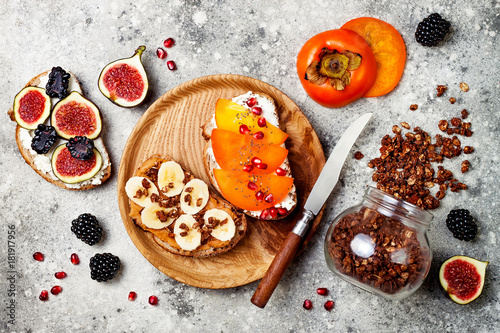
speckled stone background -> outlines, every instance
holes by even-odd
[[[187,332],[492,332],[500,328],[499,251],[499,117],[499,63],[500,5],[497,1],[463,1],[427,0],[411,4],[399,1],[265,1],[135,1],[123,2],[99,1],[0,1],[0,62],[2,67],[0,111],[0,332],[149,332],[154,331]],[[215,73],[232,73],[246,75],[268,82],[290,96],[308,116],[328,155],[346,127],[361,114],[374,111],[374,118],[353,148],[365,154],[363,160],[347,159],[339,183],[327,202],[323,223],[307,249],[294,261],[265,309],[259,309],[249,302],[258,282],[227,290],[204,290],[181,284],[161,273],[144,259],[128,237],[118,211],[116,182],[121,153],[132,128],[150,104],[168,90],[190,79]],[[448,194],[435,214],[427,235],[434,252],[433,267],[423,286],[413,295],[402,301],[389,301],[365,292],[333,275],[324,263],[323,242],[328,224],[338,213],[360,201],[365,184],[373,184],[367,162],[377,156],[380,140],[396,123],[406,121],[435,135],[439,133],[437,121],[458,116],[463,107],[469,110],[474,136],[460,140],[476,149],[468,158],[473,167],[463,176],[458,169],[464,155],[445,163],[469,187],[468,191]],[[101,109],[105,125],[104,138],[113,162],[113,175],[104,186],[85,192],[65,191],[43,180],[22,159],[14,139],[15,126],[6,115],[17,92],[35,75],[57,65],[76,73],[86,93]],[[316,33],[339,27],[348,20],[363,16],[377,17],[394,25],[405,40],[408,56],[402,81],[393,92],[381,98],[362,99],[342,109],[327,109],[310,100],[299,83],[295,68],[296,55],[304,42]],[[136,47],[142,44],[148,48],[143,58],[152,89],[152,97],[140,107],[125,109],[113,105],[99,91],[96,83],[101,69],[110,61],[132,55]],[[440,264],[452,255],[466,255],[489,261],[485,289],[479,299],[466,306],[455,305],[440,292],[437,275]],[[452,22],[452,33],[438,48],[425,48],[415,42],[413,33],[419,21],[436,11]],[[449,210],[458,207],[469,208],[479,224],[478,238],[468,243],[453,238],[443,222]],[[124,267],[114,281],[100,284],[90,279],[88,260],[96,252],[112,252],[121,258]],[[98,245],[91,247],[76,239],[70,230],[70,221],[86,211],[95,214],[103,226],[106,235]],[[8,226],[15,227],[15,297],[9,296]],[[168,71],[165,60],[158,59],[154,52],[168,36],[176,39],[176,45],[168,51],[168,58],[177,61],[178,71]],[[314,293],[317,287],[328,287],[336,308],[329,313],[322,308],[326,299]],[[38,301],[39,292],[58,283],[64,291],[45,302]],[[435,88],[438,84],[448,85],[448,90],[443,97],[437,99]],[[83,263],[75,267],[69,260],[71,252],[78,253]],[[159,297],[158,307],[150,306],[146,300],[152,293]],[[67,271],[68,278],[58,281],[52,275],[59,270]],[[311,311],[303,310],[302,303],[308,297],[315,305]],[[33,261],[32,253],[42,251],[46,259],[42,262]],[[136,302],[128,302],[127,295],[133,289],[138,295]],[[458,88],[461,81],[468,83],[471,91],[464,93]],[[12,298],[15,302],[15,312],[6,308]],[[418,111],[409,111],[410,104],[419,104]],[[15,313],[15,321],[9,323],[9,313]],[[447,100],[456,97],[458,102],[452,106]]]

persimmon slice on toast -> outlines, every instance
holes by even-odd
[[[214,169],[214,174],[217,184],[225,199],[240,209],[251,211],[260,211],[274,206],[283,201],[288,194],[293,185],[293,178],[268,174],[260,175],[248,173],[243,171],[233,171],[218,169]],[[256,185],[249,186],[249,183]]]
[[[287,134],[268,122],[264,127],[259,127],[258,122],[259,116],[257,116],[243,106],[229,100],[223,99],[219,99],[216,104],[215,117],[217,128],[229,131],[236,133],[240,133],[240,126],[244,125],[248,126],[249,134],[252,135],[262,130],[264,137],[261,139],[262,143],[273,144],[280,144],[284,143],[288,136]]]
[[[257,167],[253,168],[252,172],[258,174],[273,173],[284,161],[289,153],[287,149],[277,145],[270,145],[262,142],[262,140],[255,139],[249,135],[238,134],[224,130],[218,129],[212,130],[212,147],[216,161],[222,169],[227,170],[242,171],[243,166],[248,165],[252,165],[252,159],[256,157],[268,166],[263,170]]]

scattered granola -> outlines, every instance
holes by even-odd
[[[461,117],[462,119],[466,119],[467,118],[469,114],[467,110],[465,109],[464,108],[461,112]]]
[[[463,122],[459,117],[455,117],[450,120],[451,128],[449,125],[447,120],[439,120],[438,126],[441,131],[445,132],[449,135],[456,134],[463,135],[467,137],[471,137],[474,132],[470,130],[471,126],[471,122]],[[462,112],[462,120],[466,118],[468,114],[465,108]],[[464,114],[466,114],[465,118],[464,118]]]
[[[439,129],[444,132],[447,130],[449,125],[448,126],[448,121],[446,120],[440,120],[438,124]]]
[[[417,110],[418,109],[418,105],[417,104],[414,104],[410,105],[410,110],[413,111]]]
[[[464,152],[464,154],[471,154],[474,150],[475,149],[471,146],[465,146],[463,150]]]
[[[438,85],[436,89],[437,91],[437,97],[438,97],[442,96],[447,89],[447,87],[443,85]]]
[[[450,120],[452,126],[456,127],[460,126],[461,122],[461,119],[456,117],[454,118],[452,118],[451,121]]]
[[[395,124],[392,128],[392,132],[396,134],[400,134],[401,133],[401,129],[396,125]]]
[[[460,88],[463,92],[467,92],[469,90],[469,86],[466,83],[462,82],[460,84]]]
[[[464,173],[468,171],[470,166],[470,162],[468,160],[464,160],[461,164],[461,172]]]
[[[356,160],[360,160],[365,156],[361,153],[363,152],[357,151],[354,153],[354,157]]]
[[[439,201],[444,198],[447,189],[454,191],[464,190],[468,187],[454,178],[452,172],[439,165],[437,174],[431,164],[431,162],[440,163],[446,158],[450,159],[459,156],[462,152],[461,142],[455,135],[451,138],[436,135],[434,144],[430,135],[418,127],[414,127],[413,131],[402,135],[399,127],[394,125],[392,130],[396,136],[385,135],[381,140],[380,157],[371,160],[367,165],[371,168],[376,168],[371,179],[377,183],[378,189],[425,209],[434,209],[439,207]],[[450,129],[447,120],[441,120],[438,125],[442,131]],[[440,184],[438,192],[433,196],[428,189]],[[454,118],[451,124],[457,124],[458,119],[459,125],[464,126],[459,118]]]
[[[449,99],[449,100],[451,104],[454,104],[456,102],[456,98],[452,97]]]

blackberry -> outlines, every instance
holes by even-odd
[[[77,237],[87,244],[91,246],[99,242],[101,238],[102,234],[102,229],[99,224],[95,216],[86,213],[80,215],[77,219],[73,220],[71,230]]]
[[[50,72],[48,81],[46,85],[46,92],[50,97],[62,99],[68,95],[68,91],[69,81],[71,75],[62,68],[58,66],[52,68],[51,72]]]
[[[104,253],[100,254],[98,253],[93,256],[90,260],[90,264],[89,264],[91,272],[91,278],[100,282],[104,282],[111,279],[115,277],[117,273],[120,268],[120,261],[119,257],[115,256],[110,253]]]
[[[92,140],[84,136],[77,136],[69,139],[66,145],[72,157],[81,160],[89,160],[93,155],[94,144]]]
[[[447,217],[446,222],[448,229],[452,232],[454,237],[460,240],[470,241],[475,238],[478,229],[473,217],[471,216],[469,211],[465,209],[457,209],[455,210],[451,210]]]
[[[435,46],[444,39],[450,28],[450,23],[444,19],[437,13],[433,13],[426,18],[418,24],[415,34],[416,41],[424,46]]]
[[[34,150],[39,154],[45,154],[49,152],[49,151],[54,145],[57,140],[57,134],[55,128],[51,126],[47,126],[40,123],[34,133],[34,137],[32,138],[31,147]]]

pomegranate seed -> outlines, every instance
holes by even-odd
[[[163,43],[163,44],[166,48],[170,48],[171,47],[175,44],[175,40],[172,38],[167,38]]]
[[[247,125],[243,124],[241,126],[240,124],[239,130],[240,134],[241,134],[245,135],[249,133],[249,129]]]
[[[264,196],[264,193],[261,191],[257,191],[255,195],[256,199],[260,201],[263,200]]]
[[[262,220],[266,220],[270,218],[270,215],[268,210],[266,209],[267,210],[263,210],[260,215],[260,219]]]
[[[257,184],[256,184],[253,182],[249,181],[247,185],[248,188],[253,191],[257,190],[258,188]]]
[[[76,253],[72,253],[70,258],[71,262],[75,265],[78,265],[80,262],[80,260],[77,254]]]
[[[264,133],[261,131],[257,132],[252,136],[256,139],[259,140],[264,138]]]
[[[58,279],[62,279],[66,277],[68,275],[65,272],[61,271],[62,272],[57,272],[55,273],[55,277]]]
[[[168,61],[167,60],[167,65],[168,69],[172,71],[172,70],[176,70],[176,63],[172,60]]]
[[[260,117],[257,122],[258,126],[261,127],[265,127],[267,123],[265,118],[264,117]]]
[[[253,107],[252,106],[251,112],[252,110],[252,113],[258,116],[262,114],[262,108],[257,106]]]
[[[250,99],[246,101],[246,104],[250,107],[252,107],[256,105],[257,103],[257,99],[253,97],[251,98]]]
[[[254,168],[254,166],[252,165],[244,165],[243,167],[243,171],[247,172],[251,172]]]
[[[287,214],[288,212],[289,211],[285,208],[278,208],[277,211],[278,209],[278,214],[282,216]]]
[[[158,300],[157,296],[152,295],[152,296],[149,297],[149,304],[154,305],[154,306],[158,304]]]
[[[135,300],[137,296],[136,292],[132,291],[131,291],[128,296],[128,300],[130,301],[134,301]]]
[[[273,194],[271,193],[267,195],[264,199],[267,203],[272,203],[274,199]]]
[[[57,286],[52,287],[50,292],[54,295],[55,295],[59,294],[62,290],[62,288],[61,287],[56,285]]]
[[[162,48],[158,48],[156,51],[156,53],[158,57],[158,58],[163,59],[167,57],[167,52]]]
[[[331,311],[333,309],[334,305],[334,301],[330,300],[328,301],[324,304],[324,308],[328,311]]]
[[[324,296],[327,296],[328,294],[328,289],[326,288],[318,288],[317,290],[317,294]]]
[[[307,299],[306,299],[303,304],[304,309],[309,310],[311,310],[313,307],[312,301],[311,301]]]
[[[278,167],[276,170],[276,174],[279,176],[285,176],[287,174],[286,170],[282,169],[284,168]]]
[[[36,252],[33,254],[33,258],[37,261],[43,261],[44,259],[44,255],[40,252]]]
[[[258,166],[257,165],[262,163],[262,160],[257,157],[253,157],[251,160],[251,162],[254,166]]]
[[[48,291],[46,290],[42,290],[39,296],[39,299],[42,301],[47,301],[48,299]]]
[[[255,166],[260,169],[265,170],[267,169],[267,164],[263,163],[259,163]]]
[[[271,217],[272,218],[273,218],[277,217],[278,213],[276,208],[275,207],[271,207],[270,209],[269,207],[269,213]]]

